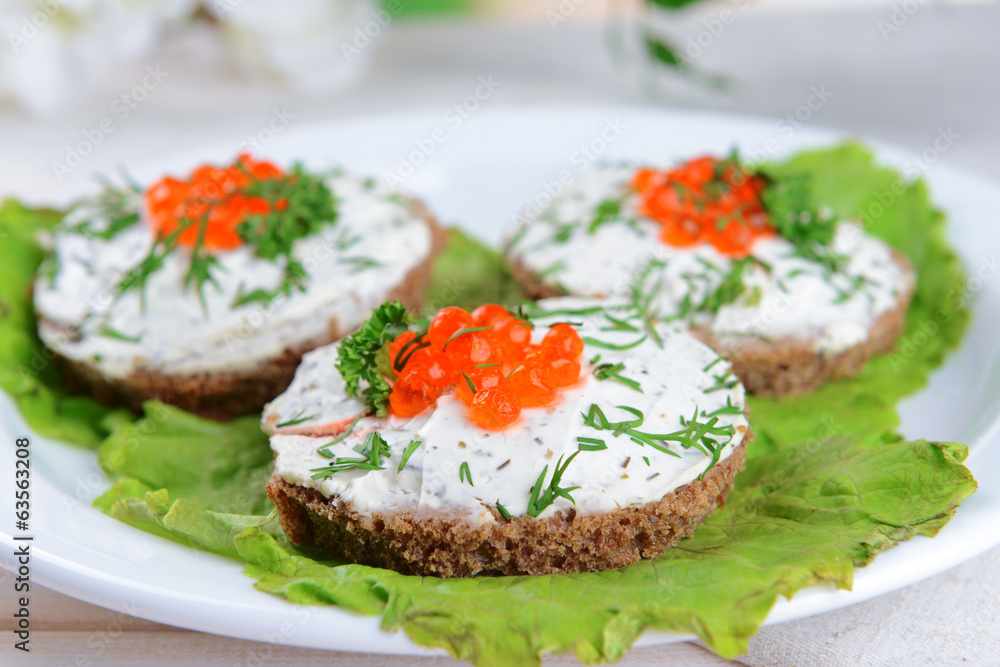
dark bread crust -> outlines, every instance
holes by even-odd
[[[754,437],[749,429],[737,449],[705,475],[651,503],[600,514],[580,515],[571,507],[543,520],[521,515],[504,521],[494,507],[488,508],[497,521],[476,527],[461,519],[438,515],[417,517],[411,512],[364,515],[336,498],[327,498],[317,491],[288,483],[274,473],[267,486],[268,497],[275,503],[281,525],[288,538],[299,547],[319,549],[334,558],[391,569],[404,574],[460,578],[477,574],[531,575],[596,571],[625,566],[660,554],[691,534],[706,517],[723,504],[733,486],[734,477],[743,467],[746,447]]]
[[[227,420],[239,415],[260,411],[264,405],[287,389],[305,353],[339,339],[352,332],[342,330],[335,319],[330,319],[326,335],[285,349],[278,355],[251,369],[235,371],[194,373],[181,375],[165,373],[139,364],[130,375],[122,379],[104,377],[96,367],[81,361],[68,358],[54,350],[50,350],[70,393],[89,393],[97,401],[106,405],[124,405],[138,412],[144,400],[157,399],[207,418]],[[429,281],[434,260],[446,245],[446,233],[422,203],[414,200],[413,205],[427,224],[432,236],[432,248],[425,261],[413,268],[387,296],[386,300],[399,300],[409,309],[420,309],[424,290]]]
[[[900,296],[896,306],[880,315],[872,325],[865,340],[834,355],[826,356],[812,350],[812,341],[791,338],[768,341],[751,336],[735,335],[715,336],[703,328],[694,328],[691,333],[731,361],[734,372],[748,392],[757,395],[792,395],[811,392],[829,381],[856,375],[872,357],[892,350],[896,341],[905,327],[905,318],[915,287],[912,280]],[[520,262],[511,261],[513,275],[532,299],[538,299],[562,295],[560,290],[541,281]],[[894,259],[906,273],[912,271],[911,264],[905,256],[893,250]]]

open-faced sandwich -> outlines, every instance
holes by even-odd
[[[773,175],[743,166],[734,154],[724,160],[705,156],[666,170],[617,166],[593,168],[569,187],[510,239],[506,253],[524,287],[535,297],[564,294],[617,298],[630,290],[642,290],[661,319],[688,323],[694,334],[731,360],[735,371],[749,391],[768,395],[810,391],[827,380],[856,374],[870,356],[890,350],[901,331],[916,279],[907,259],[854,222],[835,219],[829,211],[809,206],[809,181],[804,178]]]
[[[534,574],[593,571],[623,566],[661,553],[691,533],[728,495],[752,437],[745,413],[745,392],[724,358],[677,326],[650,321],[639,306],[608,307],[594,299],[548,299],[514,314],[497,305],[483,305],[471,313],[456,307],[445,308],[424,323],[413,322],[400,304],[384,304],[360,330],[342,341],[307,353],[289,389],[266,407],[262,421],[275,455],[275,470],[267,488],[286,534],[296,545],[320,549],[337,558],[423,575]]]
[[[205,416],[222,418],[257,410],[287,387],[304,352],[333,341],[358,328],[374,307],[389,298],[417,306],[443,235],[423,205],[390,192],[371,180],[360,179],[337,171],[317,175],[297,165],[286,171],[273,164],[244,155],[228,167],[201,166],[184,179],[166,177],[146,188],[106,186],[103,193],[73,208],[52,238],[52,251],[36,278],[34,296],[39,334],[73,387],[89,391],[100,400],[137,406],[145,399],[156,398]]]

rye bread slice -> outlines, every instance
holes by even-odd
[[[299,547],[318,549],[337,559],[391,569],[404,574],[446,577],[463,577],[478,574],[502,575],[576,573],[622,567],[660,554],[694,532],[695,528],[718,507],[722,506],[733,487],[735,475],[743,469],[746,447],[754,438],[749,428],[735,451],[703,476],[652,502],[598,514],[583,514],[570,507],[542,520],[527,515],[503,519],[494,506],[488,508],[496,520],[476,527],[466,520],[441,514],[402,512],[391,514],[362,514],[336,497],[328,498],[316,490],[289,483],[275,473],[267,485],[267,495],[275,503],[282,528],[290,540]]]
[[[352,332],[342,328],[335,319],[330,319],[326,335],[312,340],[301,341],[253,368],[235,371],[173,374],[139,364],[126,378],[108,378],[94,365],[64,356],[57,350],[49,350],[70,392],[88,394],[100,403],[113,406],[122,405],[138,411],[145,400],[157,399],[201,416],[219,420],[227,420],[239,415],[260,411],[264,405],[285,390],[291,382],[304,353],[337,340]],[[385,296],[386,300],[399,300],[409,309],[418,310],[422,304],[424,291],[429,281],[434,260],[446,245],[446,233],[426,208],[419,201],[414,203],[427,224],[432,236],[431,251],[423,262],[414,268]]]
[[[911,280],[894,307],[878,316],[869,329],[866,339],[836,354],[825,355],[813,349],[814,339],[786,338],[769,341],[749,335],[734,335],[716,336],[704,328],[692,328],[692,334],[727,358],[732,364],[734,372],[749,393],[760,395],[790,395],[807,393],[832,380],[854,376],[861,371],[867,361],[877,355],[891,351],[905,326],[905,317],[915,289],[915,285]],[[563,295],[558,288],[542,281],[520,262],[512,261],[510,265],[515,278],[532,300]],[[912,273],[912,267],[908,259],[893,249],[893,258],[905,273]]]

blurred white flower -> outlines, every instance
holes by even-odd
[[[165,27],[190,15],[198,0],[3,0],[0,4],[0,32],[7,43],[0,50],[0,77],[14,97],[31,112],[44,115],[58,112],[71,104],[116,61],[136,59],[148,54],[156,44]]]
[[[359,77],[365,70],[382,32],[392,18],[375,0],[219,0],[205,0],[205,6],[221,23],[239,65],[251,76],[279,82],[298,92],[317,93],[341,87]]]

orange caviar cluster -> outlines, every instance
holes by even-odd
[[[404,417],[413,416],[434,405],[438,397],[451,389],[469,408],[469,418],[485,429],[502,429],[519,419],[522,408],[547,406],[557,399],[559,389],[577,383],[581,370],[580,356],[585,343],[569,324],[555,324],[546,334],[540,344],[532,344],[530,324],[497,305],[488,303],[470,312],[458,307],[444,308],[434,316],[425,335],[419,337],[412,331],[405,332],[388,345],[389,357],[398,373],[389,398],[391,413]]]
[[[193,222],[180,232],[176,240],[178,244],[193,246],[197,243],[203,217],[208,217],[202,242],[206,248],[227,250],[238,247],[242,242],[236,228],[248,215],[269,213],[269,203],[260,197],[248,197],[238,191],[253,180],[265,180],[281,178],[283,171],[270,162],[255,159],[247,154],[241,154],[233,164],[227,167],[204,165],[195,169],[186,181],[167,176],[154,183],[144,194],[153,230],[162,238],[175,232],[184,220]]]
[[[631,185],[640,195],[640,213],[657,221],[662,225],[661,238],[665,243],[677,247],[689,247],[706,241],[727,256],[742,257],[748,254],[756,238],[772,236],[776,232],[770,224],[761,199],[765,184],[759,176],[748,176],[731,161],[721,161],[713,157],[700,157],[669,171],[646,169],[638,170]]]

